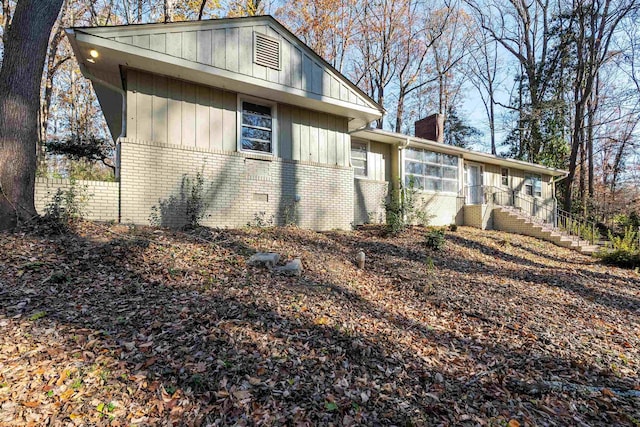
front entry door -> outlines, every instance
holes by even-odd
[[[467,196],[466,204],[482,204],[483,202],[482,172],[482,165],[466,164]]]

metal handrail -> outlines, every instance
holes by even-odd
[[[482,192],[482,201],[485,205],[490,203],[495,205],[514,208],[528,215],[531,220],[542,225],[548,225],[553,227],[569,236],[577,237],[579,239],[588,241],[592,246],[599,237],[597,231],[596,223],[569,213],[557,207],[554,201],[553,206],[542,203],[537,199],[531,196],[523,194],[516,190],[506,190],[495,186],[480,185],[476,186],[466,186],[461,191],[465,199],[465,204],[468,204],[468,195],[472,193]]]

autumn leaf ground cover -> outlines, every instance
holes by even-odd
[[[319,233],[290,228],[227,230],[204,229],[183,233],[147,228],[83,223],[64,235],[0,234],[0,425],[512,425],[640,425],[640,276],[637,272],[603,266],[590,258],[528,237],[462,227],[446,234],[445,248],[435,253],[424,245],[425,228],[415,228],[398,237],[388,237],[377,227],[350,232]],[[300,278],[279,276],[245,263],[255,251],[275,251],[290,259],[299,255],[306,269]],[[356,269],[355,254],[362,249],[367,255],[365,270]]]

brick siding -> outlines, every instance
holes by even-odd
[[[85,218],[90,220],[105,221],[118,221],[119,182],[91,181],[79,180],[75,182],[75,186],[79,194],[83,194],[87,196],[85,212]],[[71,181],[67,179],[58,179],[36,178],[35,187],[35,203],[37,212],[41,215],[45,213],[46,206],[50,203],[57,190],[68,191],[71,187]]]
[[[266,221],[273,220],[274,224],[283,224],[292,220],[300,227],[321,230],[350,228],[354,213],[353,170],[347,167],[325,165],[309,162],[295,161],[237,152],[226,152],[147,143],[124,139],[121,146],[121,221],[125,223],[149,224],[154,205],[158,208],[163,200],[165,209],[160,210],[160,221],[162,226],[179,226],[185,224],[185,199],[181,195],[181,185],[184,175],[194,178],[198,172],[202,172],[204,180],[204,201],[208,207],[201,223],[205,225],[224,227],[240,227],[252,222],[258,217]]]
[[[389,183],[382,181],[378,181],[363,179],[354,179],[354,209],[353,216],[355,225],[371,223],[386,223],[385,205],[385,201],[387,197],[389,188]]]

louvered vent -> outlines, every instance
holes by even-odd
[[[254,62],[259,65],[278,70],[281,70],[280,61],[280,42],[276,39],[260,33],[254,32]]]

